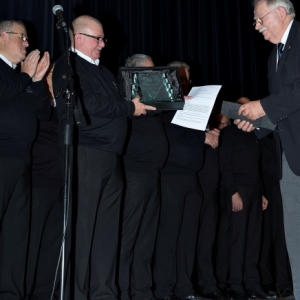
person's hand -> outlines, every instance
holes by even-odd
[[[246,132],[250,132],[254,130],[256,128],[248,121],[237,119],[235,120],[234,121],[234,122],[237,126],[240,130],[241,129]]]
[[[247,97],[241,97],[237,99],[239,100],[235,101],[240,104],[244,104],[250,102],[251,100]]]
[[[269,201],[264,197],[266,196],[262,196],[262,210],[266,210],[268,206]]]
[[[142,114],[146,114],[147,112],[147,110],[156,110],[156,108],[152,106],[146,105],[140,102],[140,98],[138,97],[137,97],[132,100],[133,104],[134,102],[135,108],[134,116],[140,116]]]
[[[21,72],[27,73],[31,78],[33,77],[36,72],[37,67],[40,57],[40,51],[38,50],[32,50],[27,56],[23,62],[21,62]]]
[[[218,128],[214,128],[209,131],[211,133],[217,137],[219,137],[220,134],[220,130]]]
[[[255,120],[263,116],[265,116],[265,113],[261,105],[260,100],[255,100],[257,101],[252,101],[244,104],[240,106],[238,113],[239,115],[243,115],[249,119],[251,120]]]
[[[232,194],[232,211],[235,212],[241,211],[243,208],[243,203],[242,199],[237,191],[233,196]]]
[[[218,147],[219,140],[219,136],[220,132],[219,129],[214,129],[207,132],[205,132],[205,141],[204,143],[211,146],[214,149]]]
[[[45,52],[42,58],[39,62],[37,66],[36,71],[32,79],[34,81],[39,81],[43,79],[49,67],[50,63],[50,57],[49,52]]]
[[[184,100],[189,100],[193,98],[192,96],[184,96]]]

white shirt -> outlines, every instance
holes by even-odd
[[[282,51],[283,51],[286,45],[287,40],[292,24],[294,20],[291,20],[291,21],[285,31],[282,37],[281,42],[284,46],[283,45]],[[278,54],[278,50],[277,53],[277,62],[276,69],[277,71],[279,57]],[[278,43],[277,45],[277,51],[278,49]]]
[[[0,58],[7,64],[12,68],[15,69],[17,65],[13,64],[7,59],[5,58],[7,57],[3,56],[0,52]]]
[[[283,50],[284,49],[286,44],[287,40],[292,24],[294,20],[291,20],[291,21],[288,26],[281,40],[281,43],[284,44]]]
[[[72,52],[76,53],[76,54],[84,59],[90,63],[98,66],[100,62],[100,60],[98,59],[94,60],[92,59],[88,56],[84,54],[80,51],[72,47],[70,48]]]

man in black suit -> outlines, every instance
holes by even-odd
[[[284,223],[287,246],[291,265],[295,298],[300,300],[300,228],[299,219],[300,203],[299,199],[300,189],[300,155],[300,140],[299,136],[300,118],[300,43],[300,23],[294,20],[295,12],[292,3],[288,0],[283,1],[277,0],[268,1],[264,0],[256,0],[254,3],[254,9],[255,29],[262,33],[265,39],[276,45],[271,53],[268,61],[269,87],[270,94],[261,100],[253,101],[244,105],[240,108],[239,113],[253,120],[263,116],[267,115],[273,123],[277,125],[274,134],[277,144],[277,156],[282,177],[280,184],[283,198]],[[238,127],[246,131],[250,131],[254,129],[253,125],[248,122],[238,120]],[[256,134],[260,137],[268,134],[265,129],[256,130]]]
[[[127,116],[146,114],[146,109],[155,109],[139,102],[139,97],[127,102],[120,95],[114,77],[104,66],[99,65],[99,58],[106,41],[101,23],[96,19],[90,16],[83,15],[74,20],[70,31],[71,45],[71,63],[73,68],[74,86],[79,99],[78,104],[79,115],[82,124],[78,128],[78,134],[73,138],[74,164],[74,189],[76,188],[77,203],[75,208],[77,212],[76,218],[75,241],[75,262],[74,295],[71,299],[79,300],[84,299],[116,299],[115,276],[118,236],[120,204],[123,186],[120,162],[120,158],[127,131]],[[64,142],[64,128],[66,121],[66,107],[65,100],[61,96],[57,99],[58,127],[58,146],[63,150]],[[66,87],[67,83],[63,75],[65,73],[62,58],[55,65],[53,76],[54,93],[57,94],[61,87]],[[75,197],[75,190],[72,191]]]
[[[45,54],[39,63],[40,52],[35,50],[26,55],[26,49],[29,45],[25,26],[20,21],[1,21],[0,26],[0,296],[1,300],[14,299],[24,299],[25,295],[24,286],[30,216],[30,150],[37,131],[37,119],[50,119],[50,103],[45,83],[42,81],[43,77],[49,66],[49,52]],[[21,62],[21,72],[14,69]]]

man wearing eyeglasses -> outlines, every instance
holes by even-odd
[[[269,117],[273,124],[277,125],[275,129],[274,134],[277,144],[277,159],[281,168],[280,173],[281,179],[280,183],[283,201],[284,223],[286,240],[292,271],[294,293],[295,299],[300,299],[300,225],[299,221],[300,213],[300,200],[299,196],[300,192],[300,138],[299,134],[300,120],[300,23],[294,19],[295,15],[293,4],[288,0],[254,0],[254,11],[255,29],[263,35],[265,40],[269,41],[275,45],[270,55],[268,63],[269,90],[270,94],[265,98],[245,104],[240,108],[239,113],[253,120],[266,115]],[[254,130],[253,125],[249,122],[237,120],[238,127],[246,131],[250,131]],[[269,133],[266,129],[255,130],[257,134],[260,138]]]
[[[25,26],[19,21],[0,21],[0,27],[0,296],[1,300],[14,299],[25,299],[24,284],[27,252],[30,215],[30,150],[37,131],[37,119],[48,119],[50,115],[50,103],[43,77],[49,66],[49,54],[45,53],[39,63],[40,53],[37,49],[26,55],[26,49],[29,45]],[[14,69],[21,62],[21,72]]]
[[[99,65],[99,59],[106,42],[102,25],[98,20],[90,16],[81,16],[73,21],[70,33],[72,51],[71,62],[73,67],[74,85],[78,99],[78,106],[81,124],[78,128],[78,134],[73,140],[73,150],[77,155],[74,166],[77,180],[75,186],[77,190],[76,219],[74,296],[74,300],[89,299],[116,299],[115,278],[118,236],[120,204],[123,186],[120,162],[120,157],[127,132],[127,116],[146,114],[146,110],[155,109],[139,102],[139,97],[127,102],[121,97],[113,75],[103,66]],[[62,150],[64,143],[64,133],[66,102],[61,95],[57,100],[57,108],[59,123],[59,146]],[[67,82],[61,77],[65,73],[61,58],[55,65],[53,79],[55,95],[62,87],[66,87]]]

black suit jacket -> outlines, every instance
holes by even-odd
[[[43,120],[49,120],[51,115],[50,101],[44,80],[33,82],[27,73],[21,73],[14,70],[0,58],[0,157],[7,157],[16,158],[31,163],[30,153],[31,145],[35,138],[37,130],[37,123],[38,119]]]
[[[281,166],[281,152],[284,151],[288,163],[291,169],[296,175],[300,176],[300,23],[294,20],[290,30],[289,35],[276,71],[277,45],[274,47],[268,61],[268,65],[269,87],[270,95],[260,101],[264,110],[273,123],[277,125],[274,133],[277,143],[277,152],[278,160]],[[263,136],[263,130],[259,130],[258,136]]]

